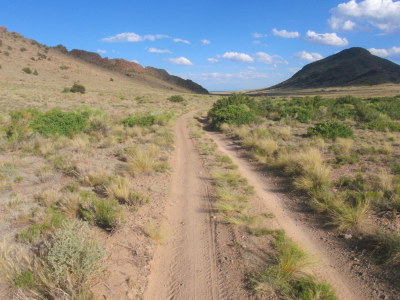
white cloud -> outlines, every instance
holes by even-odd
[[[255,38],[262,38],[267,36],[267,34],[265,34],[254,32],[256,33],[252,33],[252,37]]]
[[[379,49],[373,48],[367,49],[374,55],[376,55],[382,57],[387,57],[400,58],[400,47],[390,47],[392,48],[384,49]]]
[[[223,73],[215,72],[209,73],[191,74],[191,77],[200,80],[205,80],[203,81],[212,80],[220,80],[235,79],[233,78],[240,79],[251,79],[262,78],[266,78],[270,77],[269,74],[258,72],[256,72],[252,70],[246,70],[236,73]]]
[[[147,51],[151,53],[173,53],[170,50],[166,49],[149,48],[148,48]]]
[[[138,42],[148,40],[153,41],[157,39],[168,38],[169,38],[169,36],[162,34],[150,35],[146,35],[142,36],[135,33],[131,33],[127,32],[128,33],[122,33],[106,38],[104,38],[100,41],[109,42]]]
[[[307,38],[308,41],[315,44],[319,44],[337,46],[344,46],[348,44],[348,40],[345,38],[338,37],[336,33],[317,33],[313,31],[309,30],[308,30],[306,34]]]
[[[190,44],[191,43],[187,40],[182,39],[178,38],[174,38],[173,40],[174,42],[178,42],[186,44]]]
[[[107,50],[101,49],[97,49],[96,52],[100,54],[104,54],[107,53]]]
[[[267,53],[263,52],[258,52],[253,55],[254,60],[261,63],[270,64],[275,64],[274,67],[276,67],[276,64],[288,64],[288,62],[284,60],[278,55],[271,55]]]
[[[171,58],[167,60],[174,64],[181,65],[185,65],[189,66],[193,65],[191,61],[188,59],[184,57],[181,57],[177,58]]]
[[[211,63],[217,63],[220,61],[218,59],[214,58],[208,58],[207,61]]]
[[[340,4],[331,10],[332,16],[329,21],[331,28],[337,30],[353,30],[357,27],[355,21],[364,24],[368,24],[381,30],[387,33],[400,30],[400,1],[386,0],[363,0],[359,2],[352,0]]]
[[[206,39],[203,39],[199,42],[203,45],[207,45],[211,44],[211,41]]]
[[[354,30],[356,26],[356,23],[350,20],[344,20],[340,18],[335,17],[331,17],[328,21],[328,24],[329,22],[331,28],[335,30],[350,31]]]
[[[276,55],[271,55],[267,53],[263,52],[258,52],[252,55],[250,55],[245,53],[231,52],[227,52],[220,56],[221,57],[235,62],[239,62],[250,63],[257,62],[267,64],[277,64],[282,63],[287,64],[287,62],[283,60],[280,56]]]
[[[225,52],[221,57],[232,61],[241,62],[252,62],[254,61],[252,57],[249,55],[244,53],[232,52]]]
[[[302,51],[295,54],[295,57],[312,62],[315,61],[322,59],[323,57],[322,55],[316,52],[310,52]]]
[[[256,45],[262,44],[263,43],[259,40],[254,40],[252,43]]]
[[[132,60],[130,61],[138,64],[140,63],[136,60]]]
[[[275,27],[272,31],[273,35],[278,36],[284,38],[298,38],[300,36],[299,32],[290,32],[286,30],[277,30]]]

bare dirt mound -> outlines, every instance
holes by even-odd
[[[175,145],[176,149],[172,164],[174,169],[171,179],[171,189],[169,203],[166,209],[166,220],[163,225],[168,234],[167,241],[159,247],[152,264],[152,270],[144,299],[243,299],[245,294],[241,287],[241,272],[233,267],[229,272],[224,271],[220,263],[220,257],[222,244],[226,245],[227,233],[219,229],[212,215],[212,204],[210,199],[208,177],[206,172],[189,136],[189,132],[186,125],[190,115],[186,115],[177,120],[175,127]]]

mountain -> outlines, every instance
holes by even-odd
[[[371,54],[368,50],[358,47],[352,47],[318,61],[308,64],[287,80],[268,89],[293,89],[316,88],[335,87],[373,85],[388,83],[400,83],[400,66],[390,61]]]
[[[65,54],[68,54],[77,58],[96,65],[119,72],[131,77],[134,77],[138,75],[148,75],[192,92],[200,94],[208,94],[208,91],[200,85],[188,79],[183,79],[177,76],[171,75],[165,70],[152,67],[143,67],[137,63],[125,60],[120,58],[114,59],[103,58],[99,54],[83,50],[74,49],[68,52],[68,51],[63,45],[59,45],[54,48]]]

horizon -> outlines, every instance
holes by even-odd
[[[164,69],[171,74],[194,81],[212,92],[257,89],[269,87],[288,79],[305,65],[351,47],[362,47],[374,54],[396,63],[400,63],[400,46],[397,41],[400,28],[400,1],[385,0],[341,1],[281,1],[274,3],[255,1],[246,4],[226,1],[194,3],[186,3],[180,0],[169,3],[156,0],[143,3],[135,1],[120,1],[111,7],[106,1],[83,3],[75,1],[60,3],[48,2],[40,6],[34,3],[27,3],[22,6],[11,0],[5,0],[0,15],[4,27],[49,46],[64,45],[68,50],[79,49],[98,53],[103,57],[124,59],[148,66]]]

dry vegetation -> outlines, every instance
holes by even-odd
[[[168,181],[169,159],[173,146],[172,124],[177,116],[210,101],[212,97],[192,95],[160,81],[150,86],[139,78],[129,78],[80,61],[14,33],[0,33],[0,219],[0,235],[4,238],[0,256],[0,297],[24,299],[93,299],[91,287],[96,284],[98,296],[110,293],[107,287],[115,280],[130,282],[127,288],[138,298],[143,292],[146,274],[143,270],[152,254],[154,241],[161,239],[159,232],[147,224],[158,224],[165,200]],[[116,265],[115,254],[122,254],[113,248],[117,244],[121,248],[143,252],[127,274],[128,278],[116,278],[113,269]],[[136,240],[139,244],[131,244]]]
[[[307,198],[309,207],[319,214],[327,226],[333,230],[346,233],[357,244],[376,258],[376,263],[397,271],[400,263],[400,216],[399,212],[400,186],[399,168],[400,162],[400,132],[399,97],[387,98],[372,98],[358,99],[349,96],[336,99],[326,99],[319,97],[297,98],[261,98],[256,100],[237,95],[218,102],[208,114],[214,125],[241,144],[255,160],[271,169],[275,169],[290,180],[294,189]],[[250,108],[257,116],[250,122],[243,123],[240,115],[234,114],[227,108],[242,105],[248,108],[243,109],[247,115]],[[226,105],[224,110],[219,110],[222,104]]]

